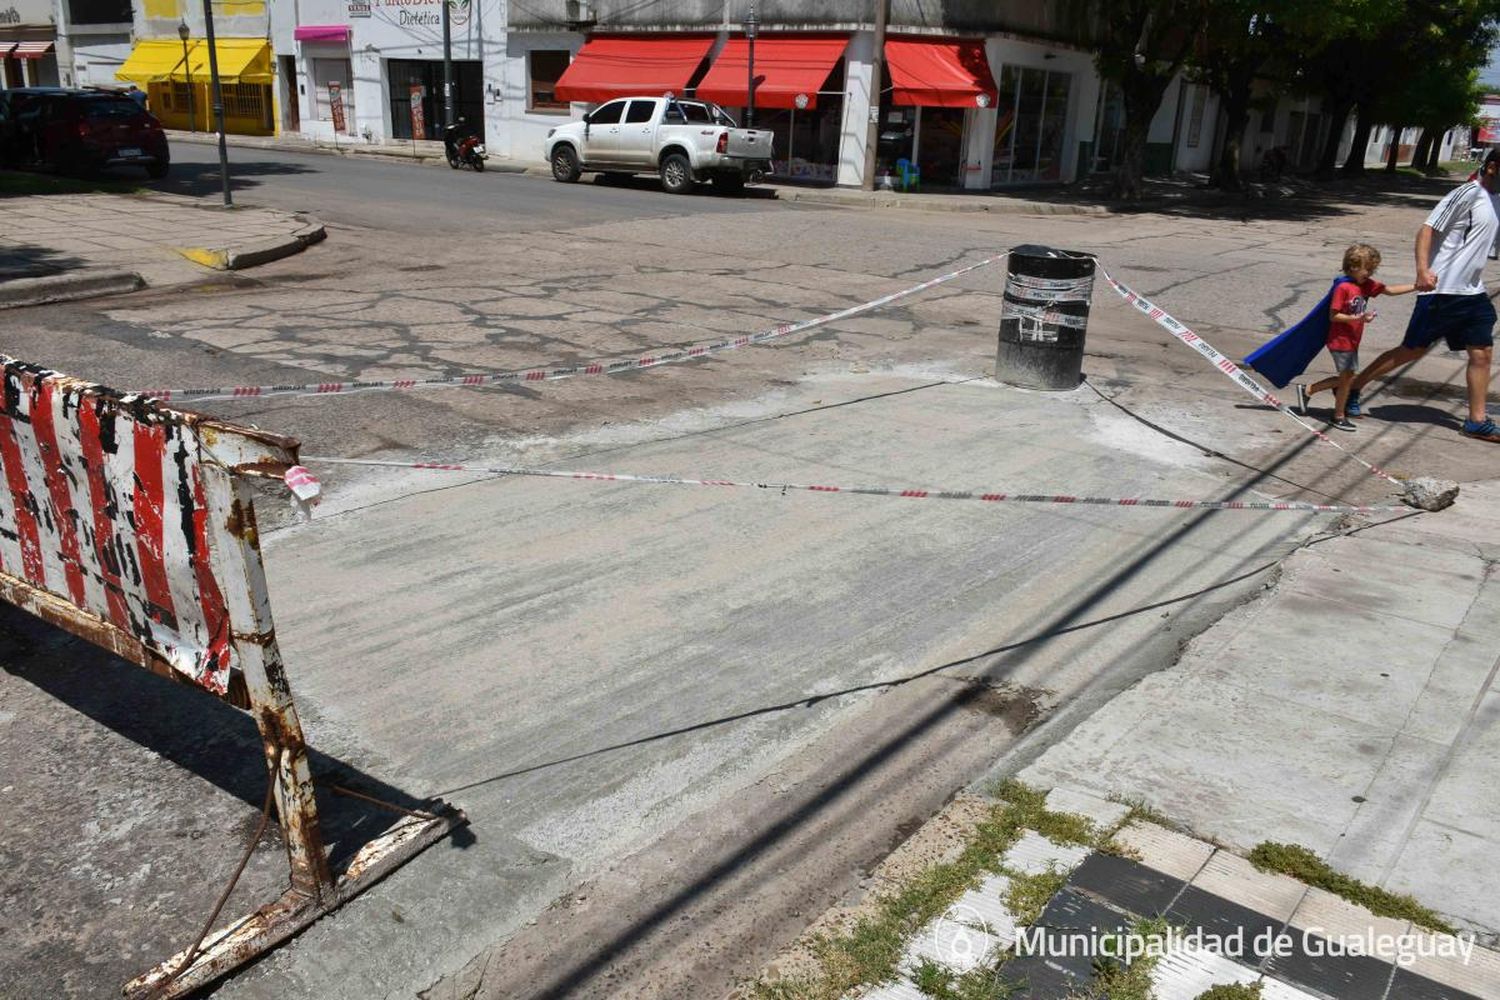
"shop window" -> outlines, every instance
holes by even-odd
[[[68,0],[67,6],[70,23],[74,25],[125,24],[132,22],[133,16],[130,0]]]
[[[222,84],[224,112],[226,117],[253,119],[260,119],[264,117],[265,106],[264,93],[266,86],[258,84]]]
[[[354,118],[354,96],[352,84],[351,60],[347,59],[329,58],[312,58],[313,87],[315,94],[315,117],[322,121],[333,121],[328,84],[339,83],[346,124],[352,129]]]
[[[1067,126],[1071,87],[1071,74],[1022,67],[1010,67],[1000,78],[991,186],[998,187],[1016,184],[1061,180],[1064,155],[1063,142]],[[1110,103],[1111,94],[1101,94],[1100,134],[1096,142],[1096,169],[1107,169],[1117,157],[1120,130],[1123,124],[1123,108]]]
[[[532,50],[529,54],[529,91],[527,111],[567,112],[571,109],[568,102],[558,100],[555,95],[556,84],[570,63],[570,53],[566,50]]]
[[[444,127],[443,64],[438,60],[390,60],[387,65],[389,103],[393,138],[413,139],[412,102],[413,87],[417,89],[424,134],[414,138],[429,140],[441,139]],[[463,118],[483,136],[484,117],[482,65],[479,61],[453,60],[452,66],[454,120]]]

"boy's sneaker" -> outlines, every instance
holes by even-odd
[[[1342,431],[1347,431],[1351,432],[1357,430],[1356,426],[1346,417],[1341,418],[1336,418],[1331,421],[1331,426]],[[1500,436],[1497,436],[1494,440],[1500,441]]]
[[[1500,429],[1493,420],[1488,417],[1482,421],[1465,420],[1462,426],[1461,433],[1466,436],[1492,442],[1500,443]]]
[[[1360,417],[1364,416],[1361,405],[1359,392],[1356,390],[1351,390],[1346,405],[1346,414],[1350,417]]]
[[[1294,385],[1296,400],[1296,408],[1299,413],[1304,416],[1308,416],[1308,395],[1306,385],[1299,383]]]

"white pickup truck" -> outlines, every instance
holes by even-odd
[[[617,175],[658,173],[665,191],[675,194],[689,193],[697,182],[711,178],[716,186],[732,191],[759,180],[771,167],[773,132],[741,128],[715,103],[672,98],[630,97],[606,102],[578,121],[549,130],[544,151],[556,181],[574,183],[585,170]]]

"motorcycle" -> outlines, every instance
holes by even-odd
[[[466,123],[462,121],[448,127],[445,139],[445,150],[447,161],[452,169],[458,169],[465,164],[469,165],[477,172],[482,172],[487,155],[485,148],[478,135],[467,129]]]

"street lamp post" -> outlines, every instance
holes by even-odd
[[[443,121],[445,128],[444,137],[447,138],[446,128],[454,124],[451,27],[451,20],[449,0],[440,0],[443,47]]]
[[[177,28],[177,32],[182,43],[183,55],[183,63],[187,81],[188,108],[190,127],[190,131],[196,132],[196,115],[188,50],[188,42],[190,35],[190,28],[183,19]]]
[[[222,90],[217,61],[213,16],[211,4],[213,0],[203,0],[206,36],[208,46],[214,122],[217,133],[222,193],[225,207],[232,207],[224,118]]]
[[[752,3],[743,21],[743,27],[748,46],[748,99],[745,124],[747,128],[754,126],[755,106],[754,46],[758,30],[759,21]]]

